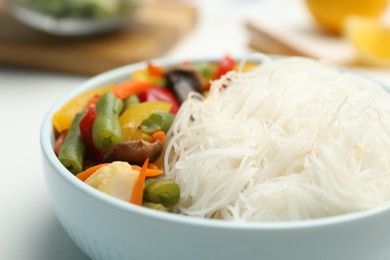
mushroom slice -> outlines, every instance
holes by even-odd
[[[175,67],[165,73],[164,76],[166,80],[168,88],[173,91],[180,104],[184,102],[187,98],[188,94],[191,92],[195,92],[202,93],[203,89],[200,76],[198,72],[193,69],[184,67]]]
[[[132,141],[127,141],[117,144],[113,147],[111,151],[107,152],[104,156],[103,160],[106,162],[121,161],[126,161],[132,164],[138,165],[142,165],[147,158],[152,162],[158,159],[162,152],[163,146],[161,141],[156,141],[152,143],[142,140],[130,140]]]

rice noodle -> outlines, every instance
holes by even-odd
[[[183,104],[167,137],[169,141],[164,158],[166,177],[177,182],[181,188],[181,200],[177,208],[178,213],[192,216],[242,221],[277,221],[300,220],[330,216],[369,209],[387,204],[390,198],[390,96],[379,84],[352,73],[335,68],[327,64],[301,58],[270,59],[261,55],[262,63],[246,73],[230,72],[219,80],[212,82],[210,92],[207,98],[194,94]]]

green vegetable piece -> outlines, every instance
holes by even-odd
[[[159,203],[167,207],[176,205],[179,201],[180,197],[180,190],[179,186],[175,183],[171,181],[167,180],[163,180],[155,178],[152,178],[145,181],[144,193],[143,196],[144,200],[148,202]]]
[[[214,66],[212,66],[212,64],[208,62],[197,62],[193,64],[194,69],[200,73],[206,80],[208,80],[212,78],[216,71],[216,67]]]
[[[100,97],[96,105],[97,116],[94,122],[92,132],[93,142],[95,146],[100,150],[104,152],[108,151],[116,144],[120,143],[122,140],[122,133],[121,128],[118,117],[122,110],[123,106],[123,102],[119,99],[112,93],[106,93]]]
[[[147,202],[143,202],[143,207],[144,207],[160,211],[167,212],[169,211],[168,208],[163,205],[159,203]]]
[[[168,131],[174,120],[175,116],[174,114],[166,113],[162,112],[158,112],[152,114],[146,119],[141,123],[140,128],[142,131],[148,134],[153,134],[154,132],[162,130],[166,133]]]
[[[84,156],[86,151],[85,145],[82,141],[79,128],[79,124],[84,115],[85,114],[81,113],[76,115],[69,129],[63,144],[59,152],[58,157],[60,161],[68,170],[74,174],[80,173],[83,169]]]
[[[136,95],[131,95],[131,96],[125,99],[124,101],[124,105],[125,109],[126,109],[131,106],[136,105],[140,103],[140,100],[138,96]]]

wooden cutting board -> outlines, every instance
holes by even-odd
[[[50,35],[30,28],[16,21],[7,13],[0,0],[0,63],[31,68],[87,75],[92,75],[137,61],[153,59],[161,56],[165,53],[192,28],[196,21],[197,12],[194,6],[172,1],[153,1],[145,2],[136,12],[132,19],[123,29],[99,35],[84,37],[63,37]]]
[[[285,9],[281,10],[279,4],[267,5],[255,14],[246,17],[246,25],[250,46],[257,50],[267,53],[273,54],[295,56],[303,56],[316,59],[326,60],[344,66],[349,66],[353,64],[356,58],[355,49],[345,38],[327,34],[322,31],[314,21],[312,17],[308,11],[304,1],[300,0],[290,0],[288,5]],[[277,15],[279,19],[274,19]]]

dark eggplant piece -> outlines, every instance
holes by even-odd
[[[194,92],[203,93],[203,90],[201,77],[197,71],[191,68],[182,66],[180,67],[175,67],[165,72],[164,75],[165,81],[166,79],[167,86],[175,95],[180,104],[184,102],[187,98],[190,92]]]
[[[142,140],[128,141],[114,145],[112,149],[104,155],[103,160],[105,162],[122,161],[126,161],[131,164],[138,165],[142,165],[147,158],[152,162],[158,159],[162,152],[163,146],[161,141],[156,141],[152,143]]]

